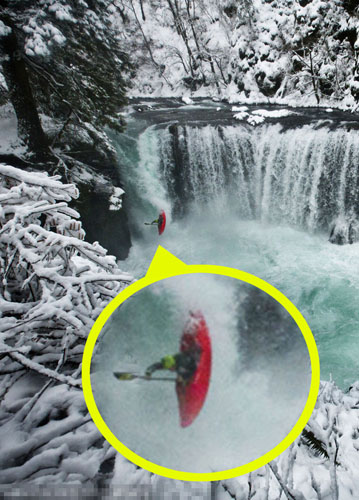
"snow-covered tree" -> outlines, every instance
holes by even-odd
[[[120,36],[121,30],[119,25],[121,6],[117,0],[85,1],[74,2],[67,0],[3,0],[0,5],[0,48],[1,62],[10,100],[16,112],[20,137],[26,142],[30,150],[37,151],[47,150],[48,145],[39,116],[41,112],[58,120],[60,124],[58,135],[62,134],[62,128],[72,123],[84,128],[95,141],[101,139],[97,132],[107,125],[121,131],[122,121],[118,113],[122,105],[126,102],[125,95],[126,88],[129,83],[125,78],[125,72],[129,70],[128,56],[121,50]]]
[[[0,266],[2,273],[0,288],[0,440],[2,444],[0,454],[0,483],[4,484],[45,477],[50,482],[60,482],[69,476],[83,481],[96,475],[102,462],[114,456],[114,450],[105,445],[87,412],[81,389],[81,361],[84,344],[94,321],[105,306],[133,278],[119,270],[114,257],[106,255],[106,250],[99,245],[86,243],[77,212],[68,206],[68,202],[79,194],[74,185],[61,183],[58,176],[50,177],[43,173],[25,171],[0,163]],[[101,444],[91,448],[96,442]]]
[[[135,84],[139,93],[156,95],[189,92],[199,95],[205,94],[254,100],[295,98],[299,102],[322,103],[329,100],[345,102],[352,106],[359,93],[357,32],[359,27],[357,2],[342,0],[332,0],[325,2],[321,0],[194,0],[121,0],[126,18],[123,36],[125,44],[131,44],[137,69]]]

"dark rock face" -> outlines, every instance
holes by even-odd
[[[338,245],[351,244],[359,240],[359,221],[355,217],[351,216],[343,217],[345,216],[340,216],[335,219],[332,224],[330,230],[329,242],[333,243]]]
[[[270,97],[274,96],[277,91],[280,87],[283,78],[281,74],[277,74],[274,76],[269,76],[265,74],[262,70],[255,75],[256,82],[260,90],[266,97]]]
[[[354,14],[355,10],[359,7],[359,1],[357,0],[343,0],[343,6],[346,11],[351,14]]]
[[[98,241],[103,247],[107,249],[109,254],[113,255],[120,260],[127,258],[131,245],[131,238],[126,209],[126,194],[122,198],[122,208],[118,210],[110,210],[110,198],[115,187],[123,188],[118,169],[116,156],[110,152],[104,153],[94,149],[90,151],[79,145],[77,154],[73,154],[74,159],[82,162],[84,166],[88,166],[89,179],[82,182],[77,179],[73,179],[80,191],[80,197],[71,204],[80,212],[82,224],[86,232],[86,240],[90,242]]]
[[[343,30],[338,33],[335,38],[342,42],[345,40],[348,40],[353,50],[357,39],[357,32],[355,28],[351,29]]]
[[[303,348],[303,339],[296,324],[292,318],[282,306],[273,298],[261,290],[248,284],[244,289],[246,293],[244,301],[240,291],[238,294],[238,340],[237,344],[241,359],[241,366],[245,369],[250,369],[254,367],[265,367],[283,359],[291,351],[295,351]]]
[[[122,198],[123,201],[121,210],[110,210],[110,204],[109,200],[111,193],[109,186],[97,185],[93,182],[81,184],[77,183],[80,191],[80,198],[74,202],[75,208],[80,212],[82,224],[86,232],[86,240],[90,242],[98,241],[103,247],[107,249],[109,254],[114,255],[117,259],[122,260],[127,258],[131,245],[131,238],[128,223],[126,209],[126,199],[124,194]]]
[[[110,210],[110,198],[113,193],[114,187],[122,187],[117,167],[117,161],[115,157],[105,157],[94,150],[90,152],[81,152],[74,160],[80,160],[82,173],[72,176],[72,169],[74,165],[69,164],[67,175],[62,182],[72,182],[76,184],[80,192],[79,199],[71,201],[70,205],[79,212],[82,225],[86,233],[86,240],[91,243],[97,241],[113,255],[120,260],[127,258],[131,245],[131,237],[128,224],[126,195],[122,195],[122,208],[118,210]],[[32,158],[32,162],[14,155],[0,155],[0,161],[24,170],[34,170],[34,165],[36,165],[36,170],[45,171],[52,175],[59,172],[53,157],[49,154],[42,162],[37,159],[36,164]]]

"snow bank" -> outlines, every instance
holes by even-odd
[[[257,115],[266,118],[277,118],[289,116],[297,113],[294,113],[296,112],[286,109],[274,110],[270,110],[261,109],[252,111],[252,115]]]

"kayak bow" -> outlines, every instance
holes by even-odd
[[[166,224],[166,215],[164,210],[161,210],[158,219],[158,232],[160,236],[163,232],[164,232]]]
[[[185,352],[190,350],[197,345],[200,349],[201,353],[197,368],[193,376],[189,382],[185,383],[180,380],[176,381],[176,391],[179,405],[180,421],[181,427],[187,427],[195,420],[204,405],[209,387],[211,371],[211,343],[208,328],[202,313],[199,311],[195,313],[191,313],[191,317],[186,324],[181,338],[180,347],[181,352]]]

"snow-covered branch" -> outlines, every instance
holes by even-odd
[[[248,499],[260,499],[275,500],[279,499],[298,500],[337,500],[343,498],[355,498],[355,492],[359,491],[359,484],[357,472],[359,464],[359,446],[356,442],[359,436],[358,426],[359,408],[359,382],[355,383],[345,394],[331,382],[322,382],[316,406],[310,419],[301,436],[282,454],[266,466],[247,475],[221,482],[222,490],[229,492],[228,500],[231,496],[237,500]]]
[[[1,390],[0,418],[1,464],[0,481],[3,483],[30,479],[54,470],[74,456],[73,444],[64,434],[72,433],[71,438],[76,441],[75,433],[79,426],[86,426],[88,437],[81,437],[85,445],[77,446],[77,453],[88,453],[88,447],[101,438],[90,421],[81,390],[80,368],[84,343],[95,320],[105,306],[131,281],[132,277],[118,268],[115,258],[97,243],[91,244],[84,241],[85,235],[77,212],[67,203],[78,196],[78,189],[72,184],[63,184],[58,176],[51,177],[44,173],[25,171],[0,163],[0,265],[2,272],[0,287],[0,364]],[[61,436],[69,442],[65,445],[52,445],[51,441]],[[95,474],[102,461],[98,456],[90,474]],[[28,432],[28,437],[23,444],[23,433]],[[34,438],[37,427],[43,430]]]

